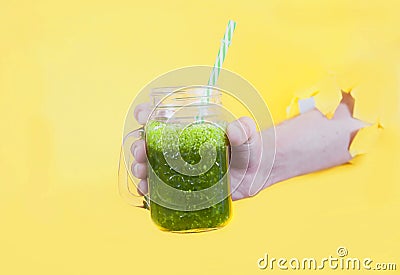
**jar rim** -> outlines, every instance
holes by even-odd
[[[178,93],[186,93],[189,91],[196,92],[199,94],[195,96],[192,97],[194,98],[198,98],[214,96],[218,96],[222,95],[222,93],[218,88],[211,86],[194,85],[192,86],[168,86],[151,88],[150,94],[151,96],[164,95],[169,94],[173,92]],[[211,95],[207,95],[203,93],[203,90],[207,88],[210,88]]]

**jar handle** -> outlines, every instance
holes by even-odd
[[[133,156],[130,151],[131,145],[134,143],[128,141],[133,138],[137,140],[144,137],[144,128],[142,127],[127,134],[123,139],[120,154],[118,169],[118,187],[119,193],[124,200],[130,205],[142,208],[149,209],[148,197],[142,195],[137,192],[137,184],[134,183],[133,176],[129,173],[130,169],[129,168],[133,160]]]

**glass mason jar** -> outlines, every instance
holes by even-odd
[[[231,216],[231,206],[230,187],[228,173],[228,142],[225,132],[227,124],[221,111],[221,92],[214,88],[208,87],[166,87],[152,89],[150,95],[153,110],[145,127],[145,136],[148,161],[148,176],[151,220],[162,230],[177,232],[200,232],[219,228],[227,224]]]

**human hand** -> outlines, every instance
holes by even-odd
[[[352,159],[349,149],[350,145],[358,130],[368,125],[353,117],[354,99],[350,94],[343,93],[341,102],[337,108],[332,119],[328,118],[315,108],[307,112],[282,122],[275,127],[258,132],[254,121],[247,117],[243,117],[229,124],[227,128],[227,134],[231,147],[231,159],[229,172],[233,200],[241,199],[256,195],[261,190],[275,183],[297,176],[329,168],[346,163]],[[138,188],[142,194],[148,193],[147,176],[147,162],[145,144],[142,139],[132,145],[132,150],[135,160],[132,166],[132,171],[135,176],[141,179]],[[150,104],[140,104],[135,110],[135,117],[140,124],[145,124],[150,113]],[[271,153],[272,148],[268,148],[271,143],[266,142],[276,140],[276,151]]]

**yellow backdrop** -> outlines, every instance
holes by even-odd
[[[399,5],[394,1],[154,1],[42,1],[0,1],[0,110],[1,114],[0,171],[1,182],[0,203],[0,274],[253,274],[271,271],[258,269],[256,260],[266,253],[273,257],[335,257],[338,246],[345,246],[353,257],[369,257],[376,262],[396,262],[400,270],[400,199],[399,177],[400,67]],[[234,203],[234,218],[226,228],[208,233],[183,235],[160,232],[152,223],[147,211],[129,206],[120,197],[117,190],[117,168],[124,115],[136,93],[148,82],[164,72],[187,65],[213,64],[228,19],[237,21],[237,28],[224,66],[248,79],[265,97],[276,123],[285,119],[287,107],[296,93],[311,89],[326,78],[333,77],[339,87],[346,89],[353,87],[356,100],[356,115],[372,123],[379,122],[385,127],[364,155],[352,164],[289,180],[270,187],[254,198]]]

